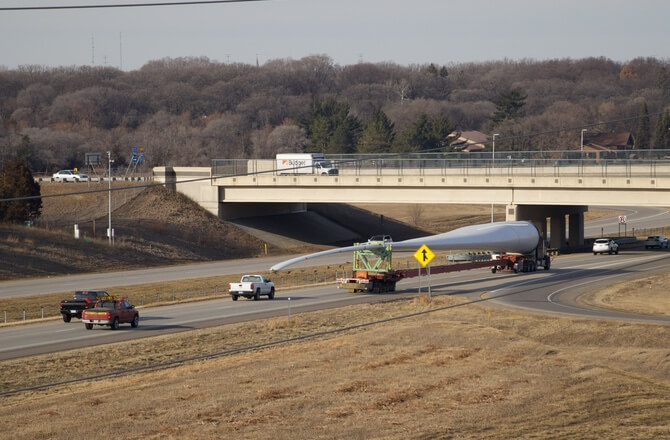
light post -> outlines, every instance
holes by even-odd
[[[495,166],[495,137],[500,135],[496,133],[492,135],[492,168],[496,167]],[[492,201],[491,206],[491,223],[495,222],[494,221],[494,204]]]
[[[584,132],[588,131],[586,130],[588,129],[581,129],[581,134],[580,151],[583,152],[584,150]]]
[[[111,152],[109,151],[107,152],[108,156],[108,238],[110,247],[112,244],[112,234],[111,213],[112,208],[111,201],[111,163],[113,162],[111,159]]]

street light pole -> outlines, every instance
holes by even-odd
[[[492,135],[492,168],[496,167],[495,166],[495,137],[500,135],[496,133]],[[495,222],[494,221],[494,204],[492,201],[491,206],[491,223]]]
[[[111,152],[109,151],[107,152],[108,156],[108,235],[109,245],[112,246],[112,234],[111,213],[112,206],[111,203],[111,162],[112,164],[111,156]]]
[[[584,152],[584,132],[588,131],[586,130],[588,129],[581,129],[581,134],[580,151]]]

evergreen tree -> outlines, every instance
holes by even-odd
[[[511,119],[516,119],[522,116],[522,110],[525,105],[525,101],[527,97],[523,93],[521,89],[515,88],[504,92],[495,100],[496,110],[491,118],[494,123],[498,124],[503,121]]]
[[[374,112],[372,120],[366,126],[362,133],[358,146],[358,153],[384,153],[390,151],[396,135],[394,125],[383,111],[379,109]]]
[[[315,151],[327,153],[354,153],[361,129],[358,119],[353,116],[349,115],[349,108],[348,104],[338,102],[331,98],[322,102],[316,101],[313,102],[310,109],[310,114],[307,119],[303,124],[311,141],[310,151]]]
[[[635,149],[648,149],[650,146],[650,123],[647,105],[646,102],[643,102],[640,108],[635,138]]]
[[[432,147],[432,140],[434,139],[432,135],[433,129],[432,124],[428,116],[424,113],[422,113],[414,124],[406,129],[402,134],[400,138],[400,143],[396,147],[396,151],[407,152],[415,152],[428,149]]]
[[[17,161],[9,161],[0,171],[0,199],[4,199],[33,196],[40,196],[40,186],[35,181],[32,174],[28,168],[23,162]],[[35,198],[26,200],[17,200],[5,202],[0,202],[0,221],[19,223],[28,220],[34,220],[40,216],[42,204],[41,198]]]
[[[431,150],[447,147],[451,140],[450,135],[453,131],[451,124],[446,116],[442,115],[438,117],[430,118],[425,113],[420,115],[416,122],[402,133],[395,146],[394,150],[400,152],[415,152]]]
[[[654,149],[670,149],[670,112],[666,111],[661,115],[659,115],[655,128],[654,143]]]
[[[450,137],[450,136],[454,129],[450,121],[446,115],[440,115],[432,120],[433,136],[435,140],[436,147],[448,147],[454,137]]]

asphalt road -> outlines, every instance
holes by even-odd
[[[128,271],[86,274],[0,282],[0,299],[91,289],[98,289],[179,280],[211,277],[225,274],[248,273],[268,270],[272,265],[300,255],[285,255],[259,258],[232,260],[155,268],[140,269]],[[652,208],[637,208],[607,207],[619,212],[627,213],[627,230],[655,227],[662,225],[670,225],[670,212],[664,209]],[[602,232],[606,235],[617,235],[619,224],[617,215],[587,222],[585,226],[585,237],[600,237]],[[307,267],[315,265],[350,263],[352,259],[351,252],[329,256],[297,264],[291,268]]]
[[[285,255],[273,257],[227,260],[205,263],[142,269],[126,271],[60,276],[53,277],[7,281],[0,282],[0,299],[33,296],[52,293],[69,292],[77,290],[90,290],[170,281],[212,277],[228,274],[245,273],[252,273],[269,270],[272,265],[300,255]],[[292,267],[298,268],[324,264],[335,264],[351,262],[352,257],[350,253],[322,258],[318,262],[308,261]]]
[[[469,271],[402,280],[398,285],[398,291],[391,294],[352,294],[339,290],[333,285],[289,291],[279,289],[275,300],[240,300],[234,303],[227,294],[215,300],[177,305],[140,309],[140,327],[136,329],[124,324],[117,332],[101,326],[87,331],[81,322],[75,319],[67,324],[60,320],[0,329],[0,360],[126,340],[293,313],[360,303],[379,301],[394,297],[417,295],[420,282],[425,294],[430,283],[431,294],[462,295],[474,301],[484,299],[501,303],[508,306],[550,313],[566,314],[605,319],[637,320],[670,325],[670,318],[635,315],[581,306],[575,300],[581,293],[609,285],[617,281],[670,267],[670,252],[665,250],[622,252],[618,255],[604,255],[580,254],[561,256],[555,260],[551,270],[524,274],[502,273],[492,274],[487,268]]]
[[[670,213],[667,209],[638,207],[633,208],[629,207],[613,207],[605,207],[626,216],[626,224],[620,224],[618,215],[592,220],[585,224],[585,237],[617,236],[625,233],[632,234],[634,229],[636,230],[670,225]]]

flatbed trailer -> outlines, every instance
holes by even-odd
[[[355,250],[353,264],[353,277],[337,278],[338,288],[345,289],[352,293],[361,292],[370,292],[379,293],[395,291],[397,282],[402,279],[415,277],[428,272],[418,269],[393,270],[392,265],[392,242],[388,239],[375,239],[375,237],[366,244],[382,244],[383,248],[371,248]],[[437,274],[489,267],[494,274],[499,271],[528,272],[535,272],[539,266],[548,271],[552,263],[545,244],[538,232],[536,248],[531,252],[524,254],[502,252],[491,254],[491,259],[487,260],[434,266],[430,266],[430,273]],[[355,247],[361,244],[356,242]]]
[[[418,269],[392,270],[382,272],[356,271],[352,277],[338,278],[336,281],[339,289],[346,289],[352,293],[360,292],[377,293],[391,292],[395,291],[396,283],[400,280],[406,278],[412,278],[421,275],[427,275],[427,269]],[[444,265],[430,266],[430,274],[436,274],[454,272],[492,266],[490,261],[474,261],[476,262],[459,263]]]

